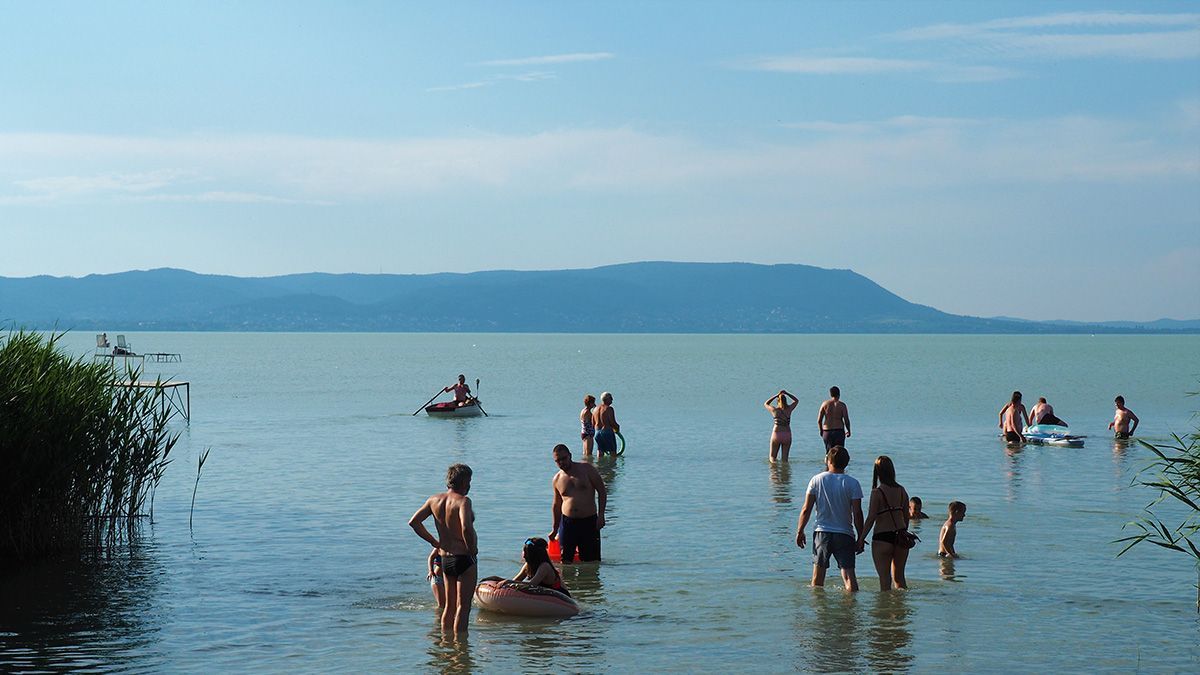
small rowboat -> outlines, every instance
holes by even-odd
[[[466,405],[459,406],[456,402],[443,402],[425,406],[425,412],[431,417],[476,417],[482,414],[477,398]]]
[[[521,616],[564,618],[578,614],[580,609],[575,600],[568,595],[552,589],[511,582],[501,585],[504,580],[494,577],[490,577],[477,584],[475,598],[481,608],[493,612]]]

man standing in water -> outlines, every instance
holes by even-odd
[[[831,398],[822,403],[818,417],[818,427],[827,451],[836,446],[844,446],[845,440],[851,436],[850,422],[846,404],[840,401],[840,388],[834,385],[829,391]]]
[[[469,385],[466,384],[465,374],[459,374],[457,383],[451,385],[444,388],[442,392],[453,392],[455,404],[460,407],[468,404],[471,400],[471,391]]]
[[[815,510],[813,545],[813,563],[812,586],[823,586],[830,559],[836,558],[846,589],[853,592],[858,590],[855,568],[855,556],[862,551],[857,542],[857,534],[863,531],[862,492],[859,482],[854,478],[845,474],[845,469],[849,462],[849,453],[844,447],[838,446],[828,450],[826,457],[826,471],[816,475],[810,481],[798,525],[795,544],[804,549],[806,542],[804,530]]]
[[[620,427],[615,418],[615,414],[611,404],[613,400],[612,394],[604,391],[601,398],[601,405],[597,406],[593,413],[595,432],[595,443],[599,454],[611,453],[616,455],[616,433],[620,431]]]
[[[601,560],[600,530],[604,527],[607,496],[607,489],[597,469],[590,464],[573,462],[569,448],[559,443],[552,450],[554,462],[560,469],[552,479],[553,499],[553,528],[548,537],[549,541],[559,540],[562,563],[573,563],[578,549],[579,560],[586,562]]]
[[[1140,421],[1136,415],[1132,411],[1125,407],[1125,401],[1123,396],[1118,395],[1114,401],[1116,409],[1113,422],[1108,425],[1108,428],[1114,430],[1116,439],[1129,439],[1135,431]],[[1130,420],[1132,420],[1132,429],[1130,426]]]
[[[418,535],[440,551],[442,562],[445,604],[441,618],[441,627],[444,632],[466,633],[477,577],[476,561],[478,553],[472,501],[467,497],[471,485],[472,471],[466,464],[453,464],[447,471],[446,479],[447,491],[429,497],[421,508],[410,519],[409,524]],[[425,527],[424,521],[432,515],[434,519],[438,536],[434,537]]]

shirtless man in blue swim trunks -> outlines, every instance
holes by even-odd
[[[604,517],[607,498],[607,489],[597,469],[590,464],[573,462],[569,448],[560,443],[553,448],[553,459],[559,470],[552,479],[553,499],[553,528],[547,538],[552,541],[558,539],[560,546],[562,564],[574,563],[577,550],[580,561],[599,561],[601,557],[600,531],[605,525]]]
[[[478,555],[477,536],[474,526],[474,515],[471,501],[467,496],[471,486],[472,470],[466,464],[454,464],[448,468],[446,480],[447,491],[431,496],[411,518],[409,524],[417,534],[438,550],[441,558],[445,603],[441,617],[441,627],[444,632],[466,633],[477,579],[476,559]],[[437,533],[436,539],[425,527],[424,521],[430,517],[434,517]]]
[[[603,392],[601,399],[601,405],[597,406],[593,413],[595,432],[595,444],[600,455],[607,453],[616,454],[616,433],[620,431],[620,426],[616,420],[612,405],[613,398],[611,393]]]

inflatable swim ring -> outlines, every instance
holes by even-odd
[[[625,451],[625,446],[626,444],[625,439],[622,433],[618,431],[615,435],[619,438],[621,443],[620,448],[616,453],[617,456],[622,456]]]
[[[482,609],[498,613],[522,616],[566,618],[578,614],[580,610],[575,600],[569,596],[549,588],[513,583],[501,585],[504,580],[498,577],[487,577],[478,584],[475,593],[476,600]]]

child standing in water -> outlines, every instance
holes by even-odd
[[[443,610],[445,603],[445,594],[442,573],[442,562],[438,549],[434,548],[431,552],[427,561],[427,567],[428,571],[427,578],[430,581],[431,589],[438,607],[439,611]]]
[[[952,501],[948,506],[948,517],[941,529],[939,541],[939,548],[938,555],[942,557],[959,558],[954,546],[956,538],[956,524],[964,519],[966,514],[966,504],[959,501]]]

